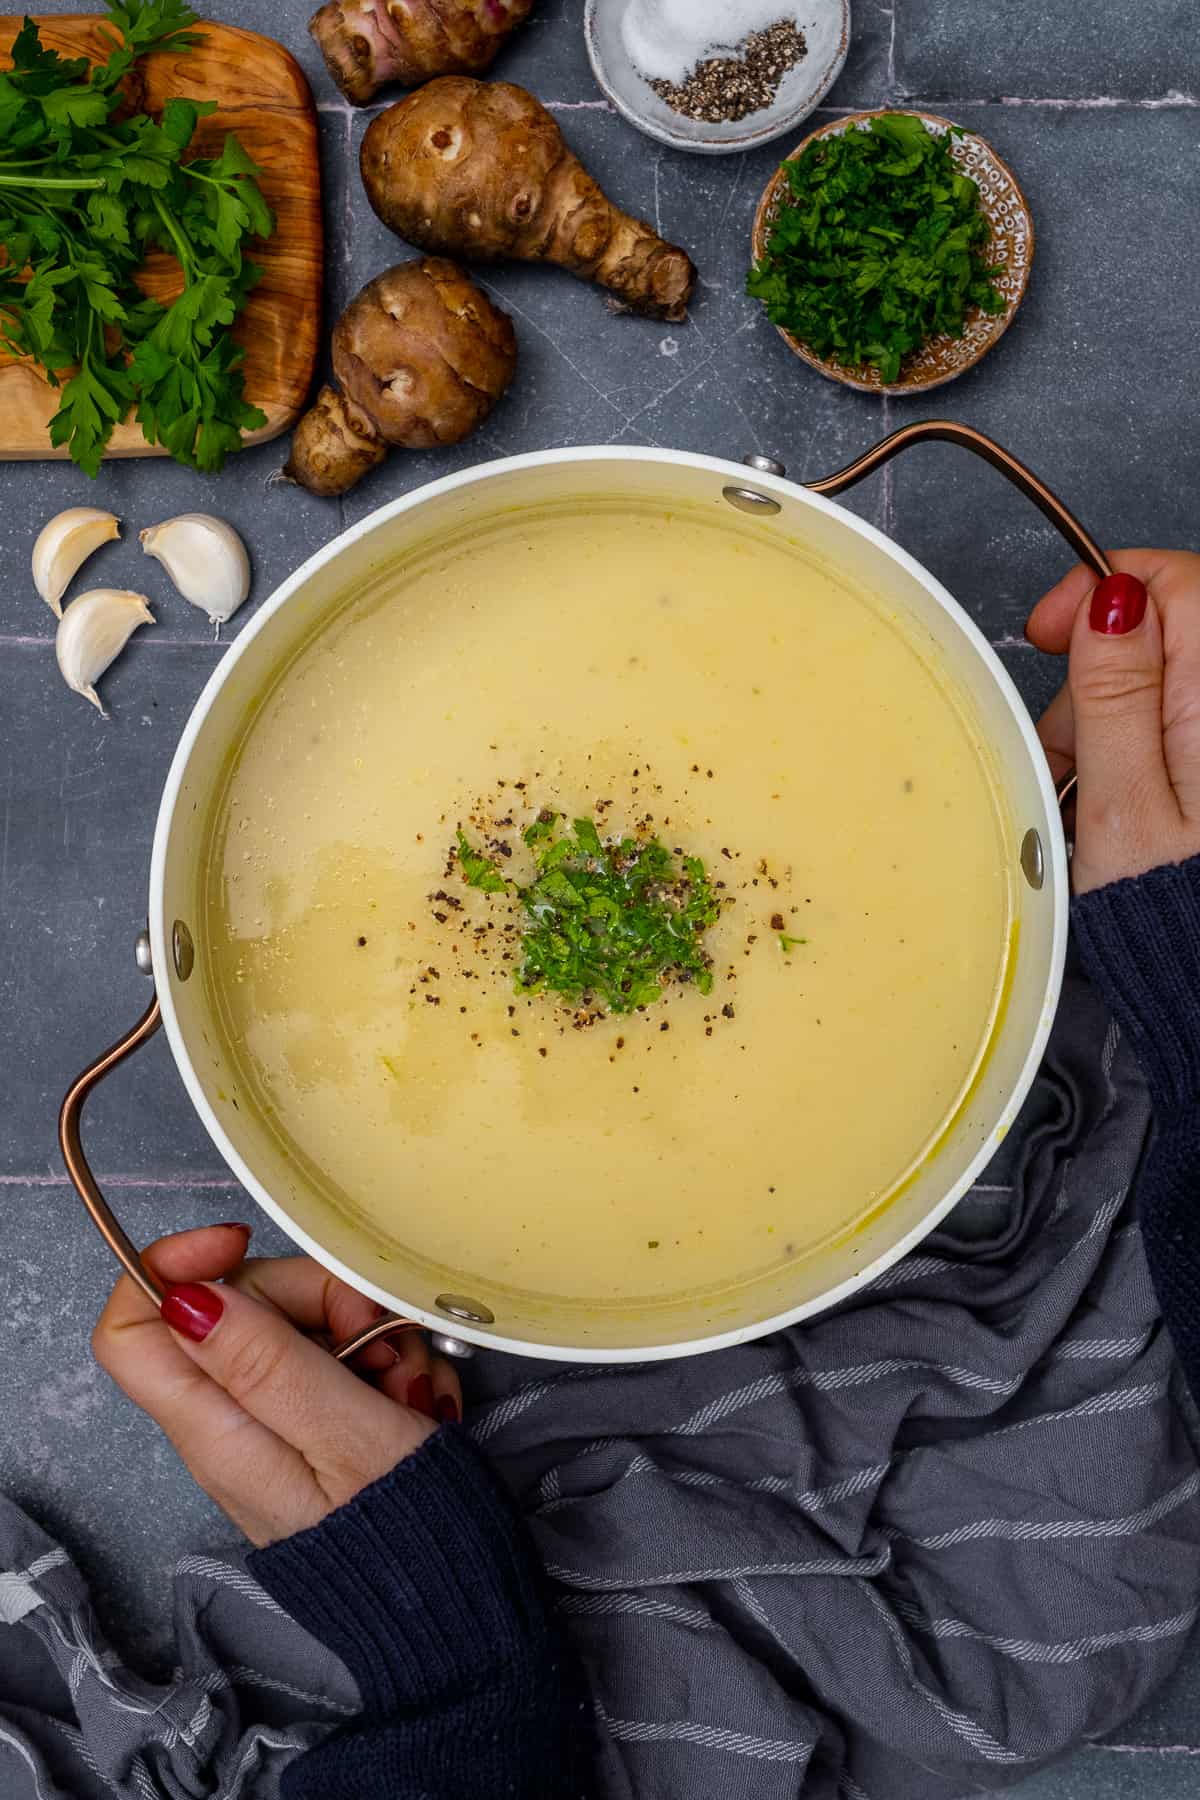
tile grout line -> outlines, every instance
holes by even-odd
[[[138,650],[150,647],[162,648],[207,647],[215,651],[224,652],[235,642],[237,638],[215,639],[211,636],[192,638],[177,638],[161,636],[154,636],[137,639]],[[24,648],[43,647],[53,649],[55,644],[55,636],[20,635],[0,633],[0,648]]]
[[[126,1195],[172,1193],[179,1195],[224,1194],[241,1195],[253,1204],[257,1204],[232,1174],[193,1177],[183,1174],[172,1177],[107,1175],[100,1173],[95,1178],[101,1190]],[[33,1175],[0,1174],[0,1191],[24,1188],[41,1191],[60,1190],[75,1200],[74,1187],[67,1175],[39,1174]],[[1014,1191],[1012,1184],[976,1183],[963,1194],[956,1205],[962,1206],[1003,1196],[1011,1197]],[[1138,1750],[1139,1746],[1102,1746],[1111,1749]]]
[[[355,117],[373,118],[397,102],[390,100],[374,102],[364,106],[352,106],[344,100],[322,100],[315,103],[318,115],[343,116],[348,122],[350,131]],[[605,98],[575,100],[542,100],[541,104],[550,112],[589,111],[602,111],[616,116],[616,108]]]
[[[209,652],[224,653],[236,640],[215,642],[208,638],[184,639],[159,639],[145,639],[141,647],[152,647],[164,651],[201,649]],[[887,464],[881,472],[882,522],[881,527],[889,537],[895,533],[896,513],[893,465]],[[0,633],[0,653],[6,649],[41,649],[53,651],[54,638],[4,636]],[[1027,652],[1035,649],[1024,636],[1008,633],[989,639],[992,649]],[[884,436],[890,427],[886,395],[883,401]]]
[[[181,644],[207,644],[211,650],[228,650],[228,645],[237,643],[236,637],[212,637],[138,637],[137,644],[141,650],[150,644],[156,644],[163,650],[178,650]],[[15,650],[28,650],[37,644],[47,644],[51,651],[54,646],[54,634],[50,633],[49,637],[38,637],[35,632],[0,632],[0,644],[11,644]]]
[[[1108,1743],[1101,1742],[1081,1746],[1085,1752],[1094,1754],[1109,1753],[1121,1755],[1166,1757],[1167,1756],[1200,1757],[1200,1747],[1186,1744],[1163,1745]]]
[[[348,106],[344,113],[345,121],[344,140],[342,146],[346,167],[351,173],[351,178],[346,182],[340,234],[342,241],[339,247],[347,272],[353,269],[354,212],[355,186],[353,176],[354,160],[353,151],[353,122]],[[339,513],[343,510],[344,496],[338,495]]]
[[[954,105],[976,105],[993,104],[1012,107],[1043,107],[1062,110],[1086,110],[1130,108],[1136,110],[1194,109],[1200,107],[1200,96],[1173,90],[1162,96],[1140,97],[1107,96],[1070,98],[1009,96],[998,96],[991,100],[958,101],[952,100],[946,103]]]
[[[217,642],[204,638],[191,639],[146,639],[144,645],[167,651],[187,649],[223,653],[237,640]],[[882,520],[881,528],[889,536],[894,536],[896,516],[893,465],[887,464],[881,472]],[[38,648],[53,651],[54,638],[0,636],[0,650]],[[1030,652],[1034,648],[1025,637],[1010,633],[989,639],[992,649]],[[884,411],[884,436],[889,428],[889,419]]]
[[[126,1192],[143,1190],[156,1191],[167,1189],[206,1190],[241,1190],[241,1185],[231,1173],[224,1176],[214,1175],[190,1176],[184,1174],[164,1177],[98,1174],[95,1179],[102,1187]],[[24,1174],[0,1174],[0,1188],[10,1187],[59,1188],[73,1192],[73,1185],[67,1176],[47,1173]]]
[[[891,95],[888,103],[917,110],[924,108],[977,108],[998,106],[1015,108],[1024,107],[1066,111],[1083,110],[1188,110],[1200,108],[1200,96],[1172,91],[1165,95],[1144,97],[1109,96],[1089,97],[992,95],[960,96],[905,94],[901,96]],[[821,114],[842,116],[868,110],[867,105],[821,105],[814,109],[813,116]]]
[[[956,107],[1008,106],[1071,110],[1122,109],[1145,110],[1200,109],[1200,96],[1177,90],[1168,90],[1164,95],[1130,96],[1113,95],[1095,96],[983,95],[957,96],[905,94],[904,102],[915,107],[926,104]],[[344,102],[317,102],[317,113],[345,117],[350,133],[355,116],[374,117],[391,102],[353,108]],[[606,99],[592,100],[542,100],[549,112],[600,111],[616,116],[616,109]],[[895,14],[892,10],[892,40],[889,45],[886,79],[890,96],[895,99]],[[814,109],[815,114],[846,114],[865,110],[865,103],[821,105]]]
[[[166,1176],[139,1176],[128,1174],[96,1174],[96,1180],[101,1185],[121,1190],[198,1189],[241,1189],[241,1185],[231,1172],[226,1174],[191,1175],[181,1172]],[[71,1188],[72,1184],[66,1174],[38,1173],[0,1173],[0,1188],[22,1186]],[[975,1182],[964,1195],[964,1200],[972,1195],[1009,1194],[1013,1191],[1011,1183]]]

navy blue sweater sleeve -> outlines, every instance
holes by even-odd
[[[1200,856],[1074,899],[1073,922],[1085,967],[1119,1022],[1145,1073],[1155,1116],[1155,1134],[1139,1181],[1138,1198],[1143,1241],[1155,1290],[1194,1397],[1200,1402]]]
[[[358,1718],[289,1766],[283,1781],[284,1800],[553,1800],[573,1800],[588,1792],[592,1744],[591,1711],[584,1680],[550,1613],[542,1570],[516,1511],[494,1474],[460,1429],[443,1426],[413,1454],[315,1527],[250,1555],[251,1573],[282,1606],[346,1664],[359,1686],[364,1708]]]

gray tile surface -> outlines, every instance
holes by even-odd
[[[168,1651],[168,1572],[177,1553],[222,1541],[226,1528],[155,1431],[92,1367],[86,1341],[112,1272],[58,1169],[53,1118],[65,1081],[144,1004],[130,943],[142,919],[155,804],[178,734],[220,648],[137,549],[136,528],[176,510],[221,510],[243,528],[255,557],[255,604],[310,551],[389,496],[476,459],[568,442],[652,443],[731,455],[767,449],[805,478],[836,466],[900,419],[940,412],[976,423],[1030,459],[1106,541],[1196,543],[1200,442],[1194,426],[1196,347],[1200,332],[1200,107],[1200,37],[1193,0],[1153,0],[1131,11],[1111,1],[1046,0],[1021,8],[976,0],[857,0],[852,56],[822,115],[911,96],[980,129],[1012,164],[1034,207],[1039,242],[1030,293],[1015,327],[981,369],[920,407],[886,406],[830,385],[800,366],[741,293],[750,220],[775,153],[714,160],[682,157],[636,136],[598,97],[581,47],[581,0],[546,0],[496,72],[524,82],[555,108],[564,132],[615,196],[688,244],[703,283],[688,325],[665,328],[610,316],[600,295],[551,270],[495,269],[486,280],[517,320],[522,366],[511,394],[472,443],[446,455],[398,455],[341,506],[273,483],[285,445],[247,452],[215,483],[161,462],[110,464],[94,485],[59,464],[0,465],[0,549],[14,574],[0,600],[0,1190],[5,1252],[0,1272],[0,1484],[65,1539],[96,1583],[103,1617],[120,1642],[153,1661]],[[993,640],[1031,709],[1044,704],[1062,672],[1021,643],[1023,613],[1067,560],[1048,528],[988,470],[928,447],[851,498],[945,579]],[[88,1142],[135,1238],[238,1213],[244,1206],[190,1111],[161,1042],[96,1097]],[[50,644],[52,620],[21,578],[34,529],[62,504],[106,504],[126,519],[126,540],[103,551],[93,572],[152,592],[159,616],[109,678],[110,724],[60,688]],[[1010,1791],[1024,1800],[1174,1800],[1200,1792],[1200,1655],[1194,1649],[1170,1685],[1106,1747],[1094,1748]],[[310,74],[321,110],[331,317],[361,282],[410,252],[375,220],[359,188],[355,158],[364,123],[332,93],[302,27],[309,8],[242,0],[237,21],[282,36]],[[1002,1190],[1021,1147],[1015,1132],[988,1180]],[[260,1218],[259,1243],[269,1252],[280,1240]]]
[[[1200,1751],[1186,1745],[1172,1750],[1138,1745],[1108,1749],[1099,1745],[1004,1792],[1014,1800],[1194,1800],[1200,1781]]]
[[[0,709],[5,816],[0,924],[0,1014],[5,1020],[7,1102],[0,1117],[0,1173],[43,1174],[58,1167],[54,1136],[57,1107],[70,1077],[146,1005],[146,985],[133,966],[131,941],[146,912],[149,849],[156,801],[181,727],[218,654],[214,646],[154,644],[146,627],[113,671],[106,689],[113,717],[107,724],[61,685],[50,646],[31,642],[0,645]],[[108,1082],[89,1105],[89,1139],[100,1169],[145,1177],[194,1170],[217,1173],[217,1158],[188,1105],[160,1040]]]
[[[943,0],[896,0],[896,77],[899,93],[930,98],[1058,97],[1075,98],[1116,97],[1136,101],[1200,91],[1200,37],[1193,0],[1159,0],[1148,6],[1083,5],[1079,0],[1038,0],[1038,4],[949,5]]]

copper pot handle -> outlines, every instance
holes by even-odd
[[[970,451],[994,467],[1022,492],[1062,534],[1078,557],[1102,578],[1113,572],[1109,560],[1067,506],[1027,466],[985,434],[962,423],[948,420],[925,420],[901,427],[842,469],[822,479],[804,484],[812,491],[825,495],[836,495],[872,473],[913,444],[922,441],[944,441]]]
[[[81,1130],[84,1104],[93,1090],[105,1077],[153,1037],[163,1021],[157,994],[136,1024],[77,1077],[62,1102],[59,1119],[59,1141],[69,1179],[101,1235],[125,1271],[156,1307],[162,1303],[163,1291],[102,1194],[83,1149]],[[421,1328],[417,1323],[394,1314],[386,1315],[330,1349],[337,1360],[347,1359],[373,1341]]]
[[[923,441],[945,441],[974,453],[1001,473],[1044,514],[1066,540],[1079,559],[1103,579],[1113,572],[1111,562],[1069,508],[1021,461],[982,432],[952,420],[926,420],[901,427],[844,468],[823,479],[803,484],[815,492],[833,497],[868,476],[911,445]],[[1076,772],[1071,768],[1055,783],[1060,809],[1065,808],[1077,785]]]

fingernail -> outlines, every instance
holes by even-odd
[[[423,1373],[410,1381],[407,1392],[407,1402],[410,1407],[431,1419],[435,1418],[432,1381],[428,1373]]]
[[[174,1330],[195,1342],[203,1342],[223,1314],[223,1302],[212,1290],[198,1284],[186,1283],[168,1289],[161,1304],[161,1318]]]
[[[1091,630],[1106,635],[1124,635],[1134,630],[1142,621],[1146,612],[1148,597],[1146,587],[1137,577],[1124,572],[1116,572],[1103,578],[1093,591],[1090,604],[1089,621]]]
[[[238,1221],[226,1221],[224,1222],[219,1222],[218,1228],[229,1229],[234,1229],[245,1233],[248,1237],[252,1235],[252,1227],[248,1224]]]
[[[443,1394],[437,1398],[435,1405],[435,1417],[439,1423],[452,1422],[458,1422],[460,1418],[459,1406],[453,1396],[448,1394]]]

